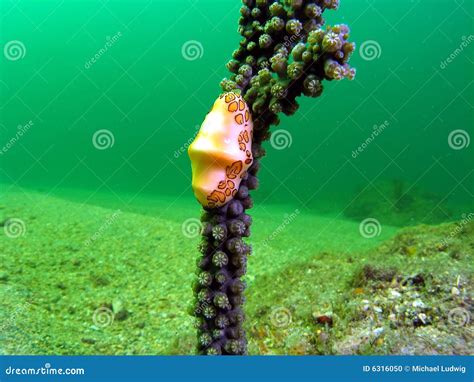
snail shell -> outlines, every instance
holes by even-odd
[[[251,150],[252,140],[253,124],[249,108],[243,98],[237,93],[230,92],[220,95],[215,102],[211,110],[207,115],[193,143],[189,146],[188,151],[192,166],[192,185],[194,193],[197,199],[204,207],[211,208],[222,206],[233,198],[237,192],[242,178],[252,163],[253,159]]]

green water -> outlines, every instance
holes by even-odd
[[[7,41],[18,40],[24,44],[26,55],[17,61],[1,60],[1,105],[2,145],[14,137],[18,126],[32,121],[33,125],[21,140],[0,157],[2,182],[50,190],[67,187],[114,192],[126,191],[159,195],[191,196],[189,162],[186,154],[174,156],[192,137],[219,92],[218,82],[227,74],[224,65],[240,40],[236,30],[240,1],[103,1],[70,2],[2,1],[2,49]],[[374,40],[380,45],[380,56],[370,61],[363,60],[358,50],[350,61],[357,70],[357,80],[327,83],[320,99],[301,99],[301,108],[295,116],[283,119],[279,127],[291,132],[292,144],[285,150],[275,150],[267,143],[268,153],[261,175],[261,189],[255,195],[257,202],[287,202],[311,208],[316,204],[335,210],[345,208],[360,188],[375,182],[397,179],[432,192],[452,203],[472,204],[472,145],[456,152],[448,146],[448,133],[460,128],[472,135],[472,70],[473,48],[469,46],[442,70],[439,65],[471,34],[473,3],[468,1],[461,5],[448,1],[345,1],[336,12],[326,11],[328,23],[348,23],[352,31],[351,39],[360,47],[365,41]],[[101,151],[92,146],[92,134],[101,129],[112,131],[115,141],[112,148]],[[181,52],[183,44],[192,39],[202,43],[202,57],[193,61],[184,60]],[[355,159],[350,154],[372,134],[374,125],[381,126],[387,120],[390,126]],[[113,45],[87,70],[87,63],[105,44],[109,37]]]
[[[25,225],[23,234],[14,239],[0,234],[0,282],[5,302],[0,317],[11,324],[0,345],[2,353],[97,354],[151,354],[192,353],[195,332],[186,309],[192,299],[191,289],[198,237],[183,237],[183,222],[199,216],[199,206],[192,197],[190,164],[185,150],[220,91],[219,82],[228,75],[225,65],[241,39],[236,30],[240,4],[239,0],[153,1],[63,1],[1,0],[0,9],[0,223],[19,218]],[[341,346],[314,345],[316,329],[308,323],[312,314],[330,311],[351,323],[351,313],[342,310],[347,298],[362,299],[377,292],[352,290],[354,276],[364,264],[399,268],[406,275],[421,272],[440,274],[448,295],[455,284],[463,296],[471,278],[472,229],[446,250],[424,258],[456,228],[439,224],[472,216],[474,182],[473,169],[473,86],[474,38],[472,34],[474,1],[422,0],[342,0],[338,10],[324,12],[328,24],[347,23],[357,47],[349,63],[358,70],[354,81],[326,82],[321,98],[301,98],[297,114],[283,118],[276,130],[283,129],[290,142],[283,149],[267,141],[258,190],[254,192],[252,244],[256,250],[249,265],[249,325],[252,353],[342,353]],[[273,333],[271,342],[260,340],[260,328],[268,325],[268,314],[276,305],[291,309],[296,330],[287,337],[310,338],[313,347],[303,349]],[[127,314],[103,330],[91,321],[95,310],[124,304]],[[377,238],[361,236],[360,223],[368,218],[377,220]],[[111,139],[104,150],[93,138],[104,129]],[[191,42],[198,47],[198,55],[189,60],[183,48]],[[394,346],[361,352],[386,354],[400,351]],[[415,228],[404,236],[396,236],[401,229],[422,223],[433,225]],[[336,325],[334,344],[348,334]],[[441,353],[467,352],[444,347]],[[297,210],[297,217],[288,224],[284,222]],[[85,245],[96,234],[101,239]],[[288,282],[294,294],[283,288]],[[444,272],[436,273],[440,263]]]

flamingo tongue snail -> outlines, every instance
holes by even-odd
[[[203,206],[209,208],[220,207],[229,201],[236,195],[242,178],[253,161],[251,150],[253,125],[248,106],[241,96],[236,93],[230,92],[221,95],[215,102],[213,107],[206,117],[195,139],[188,150],[192,165],[192,186],[196,197]]]

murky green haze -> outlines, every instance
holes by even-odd
[[[122,192],[155,196],[170,195],[179,199],[192,197],[189,159],[183,151],[220,91],[219,81],[227,75],[225,64],[238,44],[237,24],[240,1],[3,1],[1,5],[0,118],[2,147],[16,136],[18,127],[32,121],[31,127],[0,156],[0,182],[30,187],[55,194],[66,188],[99,191],[115,198]],[[261,188],[255,194],[256,203],[289,203],[305,208],[338,213],[348,206],[362,189],[376,188],[368,197],[391,204],[390,187],[399,187],[399,195],[415,190],[419,195],[428,192],[436,195],[421,207],[420,219],[439,208],[438,215],[449,220],[460,217],[472,200],[474,177],[472,173],[473,145],[466,142],[473,134],[472,21],[473,1],[466,1],[460,5],[452,1],[358,1],[344,0],[337,12],[326,11],[328,23],[348,23],[352,31],[351,39],[359,46],[370,44],[364,56],[358,48],[351,61],[357,72],[356,80],[327,83],[320,99],[301,99],[301,107],[295,116],[282,118],[280,128],[291,134],[291,145],[279,151],[267,143],[268,152],[261,174]],[[96,150],[92,141],[94,133],[104,128],[113,134],[114,145],[106,150]],[[202,45],[202,55],[189,61],[183,57],[182,47],[191,40]],[[356,158],[352,153],[386,120],[388,126]],[[20,57],[8,58],[5,49],[8,42],[17,40],[24,45]],[[449,145],[448,134],[460,128],[463,148],[456,150]],[[108,40],[110,46],[93,64],[89,60],[102,49]],[[454,57],[448,64],[442,64],[452,53]]]
[[[0,354],[194,354],[197,332],[188,308],[192,305],[200,229],[200,206],[194,199],[191,187],[191,168],[186,150],[220,91],[219,82],[228,74],[225,65],[238,45],[239,0],[120,0],[72,1],[0,0]],[[267,150],[260,174],[260,188],[253,192],[252,254],[249,258],[245,311],[250,354],[474,354],[469,319],[472,315],[474,224],[474,173],[473,0],[341,0],[339,11],[325,11],[328,24],[347,23],[357,47],[350,62],[358,71],[354,81],[326,82],[321,98],[301,98],[299,111],[273,128],[275,140],[264,143]],[[284,311],[288,326],[274,325],[274,317]]]

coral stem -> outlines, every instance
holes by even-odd
[[[254,162],[242,180],[238,192],[232,201],[219,208],[205,210],[201,219],[203,224],[202,241],[200,245],[201,256],[198,261],[198,277],[194,288],[196,299],[192,314],[197,318],[198,340],[198,353],[203,354],[247,354],[247,340],[243,326],[244,320],[243,310],[245,282],[240,279],[246,274],[247,257],[251,252],[251,248],[242,238],[250,236],[251,217],[245,212],[254,205],[248,191],[258,188],[257,176],[261,158],[266,154],[261,144],[270,137],[270,126],[279,124],[279,112],[292,116],[298,108],[296,97],[303,95],[316,98],[322,94],[322,81],[354,77],[356,71],[348,66],[347,61],[356,46],[348,41],[349,28],[344,25],[323,28],[324,22],[321,16],[324,10],[337,8],[339,0],[243,0],[239,31],[243,38],[227,67],[232,74],[230,78],[222,81],[221,86],[224,91],[240,91],[251,108],[254,124],[252,149]]]

